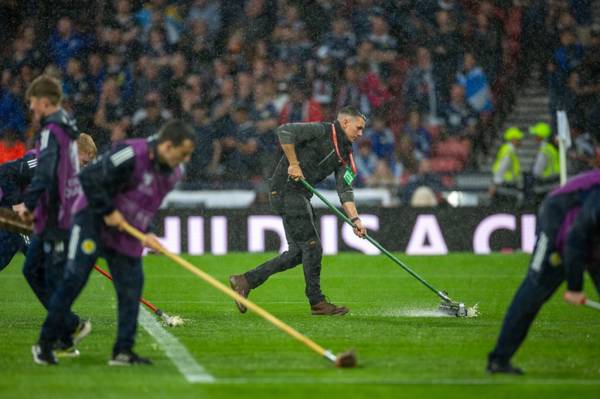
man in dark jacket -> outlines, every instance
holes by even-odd
[[[320,280],[322,249],[310,200],[311,195],[298,180],[304,179],[312,185],[318,184],[333,172],[336,178],[336,188],[345,213],[355,225],[354,233],[361,238],[367,233],[358,215],[354,200],[352,185],[356,172],[352,155],[352,143],[363,134],[366,117],[353,107],[345,107],[338,113],[336,121],[332,123],[298,123],[281,125],[277,130],[278,137],[285,154],[278,163],[270,182],[270,199],[273,210],[281,215],[289,247],[287,251],[242,275],[230,276],[230,286],[241,295],[247,297],[251,289],[256,288],[266,281],[271,275],[303,264],[306,287],[305,293],[309,301],[313,315],[342,315],[347,313],[350,309],[329,303],[321,291]],[[241,313],[247,310],[242,304],[236,303]]]
[[[66,329],[65,320],[74,301],[83,289],[98,257],[104,257],[109,265],[118,298],[118,332],[109,365],[151,364],[150,360],[137,355],[133,350],[139,308],[138,301],[142,294],[143,276],[141,257],[144,249],[139,240],[117,229],[126,221],[139,230],[147,232],[152,218],[167,194],[183,176],[182,162],[188,162],[194,148],[195,134],[191,127],[179,121],[172,121],[165,124],[157,135],[146,139],[132,139],[116,145],[113,149],[85,168],[79,175],[83,191],[78,197],[74,207],[75,214],[68,247],[68,260],[63,281],[51,298],[47,316],[42,328],[38,344],[33,346],[34,361],[39,364],[57,364],[51,349]],[[154,234],[147,233],[144,245],[155,249],[160,246]]]
[[[75,199],[81,190],[77,176],[80,167],[77,148],[78,130],[74,120],[70,118],[61,106],[62,91],[60,82],[53,77],[42,75],[33,81],[27,91],[27,96],[34,119],[39,122],[41,129],[36,137],[35,154],[37,165],[32,179],[23,196],[23,203],[13,207],[25,222],[33,222],[34,240],[40,240],[29,248],[24,273],[28,277],[28,267],[43,268],[44,280],[42,285],[39,280],[27,279],[39,300],[46,308],[49,299],[62,278],[66,259],[66,245],[72,218],[71,210]],[[78,356],[78,351],[73,347],[91,331],[91,323],[87,320],[81,320],[75,313],[70,313],[66,320],[67,327],[61,341],[61,348],[72,356]]]
[[[540,207],[537,220],[537,240],[526,277],[517,291],[506,315],[495,347],[488,357],[487,371],[491,373],[523,374],[522,370],[511,365],[511,359],[525,339],[530,327],[542,306],[553,294],[565,279],[567,283],[567,290],[564,295],[564,299],[571,304],[583,304],[586,298],[582,291],[583,285],[583,273],[586,266],[600,294],[600,264],[594,253],[600,228],[600,171],[596,170],[573,177],[563,186],[553,191],[545,198]]]
[[[10,208],[22,202],[21,195],[31,180],[37,161],[33,152],[29,152],[22,158],[0,165],[0,207]],[[0,272],[9,264],[16,253],[20,251],[25,254],[29,246],[29,242],[28,238],[22,235],[4,230],[0,230]]]

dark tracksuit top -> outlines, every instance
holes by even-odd
[[[352,150],[351,144],[346,137],[338,121],[334,122],[338,145],[342,161],[336,152],[332,138],[332,123],[295,123],[282,125],[275,130],[282,144],[294,144],[298,161],[306,181],[312,185],[316,185],[332,173],[335,173],[336,181],[336,188],[341,204],[354,201],[353,187],[345,182],[344,175],[347,166],[350,167],[349,156]],[[299,182],[292,181],[288,175],[289,162],[284,154],[279,161],[270,181],[271,197],[273,209],[279,213],[291,213],[297,205],[304,209],[304,201],[297,204],[285,197],[300,195],[310,199],[311,195]]]
[[[77,139],[79,134],[75,121],[62,109],[45,118],[41,122],[42,129],[38,138],[39,152],[37,156],[37,167],[30,184],[23,196],[23,201],[28,210],[32,212],[39,207],[43,208],[41,215],[36,215],[36,226],[39,222],[38,216],[44,217],[42,238],[50,240],[67,240],[69,228],[65,226],[70,218],[69,203],[78,193],[71,192],[79,187],[72,187],[71,181],[78,168],[77,153],[72,154],[72,148],[66,148],[69,144]],[[58,138],[56,129],[62,133],[62,141]],[[61,157],[70,157],[69,162]],[[60,200],[67,195],[68,199]],[[48,126],[53,126],[50,132]]]
[[[22,202],[22,194],[31,180],[37,163],[34,153],[27,153],[24,157],[4,164],[0,165],[0,207],[10,208],[12,206]],[[12,260],[15,254],[19,251],[26,253],[28,249],[29,240],[21,235],[4,230],[0,230],[0,270],[3,270]]]
[[[16,160],[0,165],[0,207],[10,207],[22,202],[22,196],[23,192],[30,183],[37,165],[37,161],[33,153],[27,153],[25,156]]]
[[[132,142],[126,141],[115,146],[109,153],[105,154],[89,165],[80,174],[80,180],[87,204],[77,202],[74,209],[79,210],[83,205],[98,216],[104,217],[119,208],[118,196],[124,192],[131,191],[147,190],[151,187],[142,188],[137,187],[139,178],[136,174],[136,165],[144,161],[136,156],[131,146]],[[149,160],[148,167],[165,179],[180,179],[182,168],[173,169],[166,165],[159,162],[156,150],[156,142],[153,137],[147,140],[147,147],[154,155],[153,160]],[[121,239],[116,239],[122,243],[117,250],[131,256],[135,252],[141,251],[138,241],[124,234]],[[158,184],[151,196],[160,202],[165,194],[166,181]],[[121,208],[124,217],[133,225],[144,232],[153,231],[153,226],[137,226],[134,220]],[[130,245],[125,244],[131,239],[135,244]],[[141,213],[144,204],[139,204]],[[145,158],[149,158],[146,151]]]
[[[554,217],[560,217],[562,222],[559,231],[553,239],[562,258],[565,269],[565,277],[568,289],[572,291],[581,291],[583,287],[583,272],[590,261],[591,255],[597,242],[597,238],[600,233],[600,171],[596,170],[576,175],[563,186],[554,190],[545,201],[551,201],[560,204],[560,208],[554,205],[552,212]]]

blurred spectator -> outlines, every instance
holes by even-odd
[[[24,65],[31,64],[33,61],[26,43],[25,39],[19,37],[14,40],[12,48],[12,52],[5,62],[3,62],[5,68],[9,69],[16,72],[18,70]]]
[[[151,91],[155,91],[164,92],[163,82],[166,80],[161,77],[160,68],[156,61],[147,57],[140,57],[139,64],[141,68],[141,75],[135,80],[134,91],[134,103],[137,108],[141,107],[143,104],[145,96]]]
[[[147,94],[144,99],[144,106],[136,111],[133,115],[131,120],[133,125],[131,137],[148,137],[157,133],[162,125],[172,117],[172,115],[170,111],[163,107],[162,100],[159,92],[153,91]]]
[[[427,159],[423,159],[419,161],[418,172],[410,176],[407,184],[400,192],[400,197],[403,204],[411,204],[414,195],[420,187],[427,187],[432,190],[438,200],[440,199],[443,188],[440,177],[432,171],[430,161]],[[437,204],[437,201],[436,204],[430,204],[433,206]]]
[[[3,78],[2,86],[0,84],[0,133],[6,129],[18,132],[24,132],[26,127],[24,103],[22,98],[20,98],[23,89],[19,80],[12,78],[10,73],[6,71],[6,83]]]
[[[463,86],[458,84],[453,84],[451,88],[449,103],[442,109],[442,114],[444,121],[444,132],[446,137],[457,137],[474,139],[475,137],[478,121],[476,112],[473,109],[465,100],[465,90]]]
[[[186,59],[182,52],[175,52],[170,59],[168,67],[169,75],[166,83],[164,87],[164,102],[166,107],[176,113],[179,113],[179,98],[185,86],[188,73],[188,68]]]
[[[230,114],[236,101],[235,92],[235,86],[233,78],[227,76],[221,83],[220,90],[218,95],[213,103],[211,118],[216,124],[215,128],[218,130],[225,130],[223,131],[231,130],[230,123],[231,125]]]
[[[159,26],[164,27],[165,38],[170,46],[178,42],[183,28],[183,20],[179,11],[179,6],[176,4],[170,4],[165,0],[151,0],[145,3],[143,7],[136,13],[136,19],[142,28],[143,32],[149,32]]]
[[[302,122],[317,122],[323,120],[323,114],[320,104],[313,99],[309,97],[310,93],[310,88],[306,88],[305,83],[302,79],[297,77],[291,85],[289,100],[283,107],[280,113],[279,120],[279,124]]]
[[[71,58],[68,62],[65,77],[63,80],[63,93],[65,100],[69,102],[74,109],[77,110],[79,128],[86,131],[90,131],[93,123],[92,116],[95,110],[96,104],[96,91],[93,82],[86,74],[79,59]]]
[[[245,5],[244,9],[243,28],[243,37],[246,43],[251,43],[265,37],[270,33],[273,27],[272,17],[269,12],[266,6],[266,0],[248,0]]]
[[[345,18],[337,17],[332,20],[331,30],[325,34],[321,42],[321,47],[319,48],[319,52],[326,52],[338,62],[343,62],[354,53],[356,45],[356,38],[353,32],[349,28],[348,22]]]
[[[149,32],[148,40],[146,44],[143,52],[150,57],[156,59],[160,66],[166,66],[169,62],[169,56],[171,55],[172,49],[170,45],[167,41],[164,31],[160,28],[152,28]]]
[[[59,19],[55,31],[52,35],[49,42],[50,54],[53,60],[63,71],[66,69],[68,60],[75,57],[81,57],[84,53],[86,49],[86,43],[83,36],[78,32],[76,31],[70,18],[65,16]]]
[[[373,15],[370,20],[371,24],[370,32],[367,37],[368,41],[373,44],[374,49],[373,58],[378,64],[380,74],[384,79],[390,77],[390,63],[394,60],[397,55],[397,46],[398,46],[396,38],[392,37],[389,32],[389,24],[382,15]]]
[[[571,126],[571,135],[573,144],[568,151],[568,168],[569,174],[577,174],[590,169],[600,166],[596,157],[596,150],[597,144],[590,133],[584,130],[581,123],[573,123]]]
[[[97,109],[95,114],[94,123],[100,129],[95,129],[90,131],[97,146],[100,151],[106,150],[111,142],[115,142],[123,140],[127,138],[127,131],[130,126],[130,116],[131,109],[129,103],[125,102],[120,92],[119,86],[114,78],[107,78],[104,82],[102,88]]]
[[[367,139],[361,139],[358,146],[357,156],[355,160],[357,166],[359,182],[359,186],[368,187],[391,188],[397,185],[399,178],[399,169],[393,159],[381,159],[372,151],[371,142]]]
[[[436,66],[434,72],[437,76],[436,80],[439,84],[438,90],[442,98],[447,98],[449,93],[449,81],[448,77],[455,75],[461,53],[462,52],[461,39],[455,29],[453,20],[451,21],[449,12],[442,9],[436,12],[436,25],[430,41],[430,46],[432,50],[433,62]]]
[[[209,34],[206,23],[200,20],[199,20],[192,23],[191,28],[185,31],[181,41],[180,46],[190,64],[190,69],[199,74],[204,68],[208,67],[213,57],[214,40]]]
[[[394,135],[390,128],[386,126],[385,119],[381,114],[375,114],[372,119],[372,124],[364,133],[364,139],[369,141],[371,145],[373,153],[377,156],[378,159],[383,159],[390,162],[393,161],[396,144]]]
[[[113,24],[123,31],[123,42],[126,44],[136,41],[140,31],[139,27],[136,22],[135,17],[131,10],[131,4],[130,0],[117,0],[115,3],[115,14],[112,18]]]
[[[106,58],[105,77],[112,77],[119,86],[121,94],[126,101],[130,100],[133,94],[133,78],[129,67],[122,57],[119,53],[109,53]]]
[[[99,53],[94,52],[89,54],[87,62],[88,68],[88,75],[92,81],[96,93],[101,93],[103,84],[105,77],[105,71],[103,59]]]
[[[250,117],[250,111],[248,107],[245,103],[240,103],[236,105],[232,114],[232,119],[236,127],[235,137],[238,138],[241,168],[238,171],[239,177],[243,180],[250,180],[261,175],[263,162],[261,162],[262,150],[259,146],[259,134],[256,129],[254,122]]]
[[[209,38],[214,39],[220,30],[222,22],[221,17],[221,8],[220,1],[216,0],[194,0],[187,14],[186,22],[190,25],[196,26],[197,23],[200,22],[205,25]]]
[[[412,140],[408,135],[402,134],[399,138],[397,147],[396,152],[396,157],[397,161],[401,166],[402,172],[406,175],[411,175],[417,172],[418,168],[419,161],[415,155],[415,148]]]
[[[478,59],[490,82],[493,82],[496,78],[499,60],[497,55],[501,52],[500,33],[492,28],[489,18],[482,12],[479,12],[476,17],[476,25],[473,34],[473,48]]]
[[[464,56],[463,69],[457,74],[457,82],[465,88],[465,93],[467,101],[475,111],[480,114],[485,113],[490,113],[494,110],[491,90],[486,75],[482,68],[478,66],[475,56],[472,52],[466,52]]]
[[[277,154],[278,142],[275,130],[278,125],[278,113],[273,103],[273,86],[271,82],[267,80],[258,80],[255,85],[253,94],[254,98],[254,107],[252,117],[258,136],[258,142],[262,152],[261,157],[263,175],[266,176],[272,174],[266,169],[271,167]]]
[[[200,104],[196,103],[191,107],[189,121],[196,132],[197,138],[195,149],[186,172],[186,180],[191,182],[208,181],[212,180],[217,173],[220,156],[220,146],[210,123],[208,116],[208,110]]]
[[[381,16],[383,13],[383,9],[373,0],[358,0],[353,3],[351,14],[351,19],[353,30],[357,37],[361,40],[365,39],[369,34],[372,27],[370,21],[375,16]]]
[[[405,109],[410,109],[415,108],[420,113],[425,116],[428,121],[435,123],[437,122],[439,99],[439,86],[434,75],[434,68],[431,59],[430,51],[427,48],[421,47],[416,50],[416,65],[409,70],[403,89],[403,96],[405,104]]]
[[[576,33],[570,29],[566,29],[560,33],[560,46],[555,50],[553,60],[557,67],[559,72],[565,76],[580,65],[584,55],[584,47],[577,40]]]
[[[356,145],[358,149],[355,153],[355,162],[357,169],[357,176],[356,185],[359,187],[364,187],[369,186],[372,178],[376,170],[379,161],[377,155],[372,150],[371,142],[367,138],[362,138]]]
[[[240,71],[235,75],[236,83],[236,101],[239,103],[244,103],[249,110],[251,111],[253,100],[253,87],[254,83],[252,74],[246,71]]]
[[[186,82],[181,92],[180,97],[180,102],[179,107],[182,114],[190,114],[197,104],[203,103],[203,98],[202,83],[201,79],[199,75],[188,75]]]
[[[360,110],[364,115],[369,115],[371,109],[368,97],[363,93],[359,84],[360,82],[360,74],[358,66],[355,61],[349,60],[346,64],[343,83],[339,89],[337,100],[337,109],[340,109],[345,106],[350,105]]]
[[[416,110],[409,111],[407,122],[404,126],[402,132],[404,137],[408,138],[412,145],[414,158],[419,161],[425,158],[431,157],[432,137],[428,130],[423,126],[420,113]]]
[[[368,64],[364,63],[360,63],[358,66],[360,75],[360,80],[359,85],[360,89],[365,95],[369,102],[369,107],[373,111],[384,106],[390,100],[390,94],[379,75],[368,67]]]

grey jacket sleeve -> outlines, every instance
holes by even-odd
[[[335,170],[336,188],[337,192],[341,203],[350,202],[354,202],[354,195],[352,186],[346,183],[344,179],[344,174],[346,170],[346,166],[341,165]]]
[[[512,162],[511,158],[507,156],[508,157],[505,157],[500,161],[500,165],[498,169],[494,174],[493,179],[494,184],[498,185],[503,183],[504,179],[504,174],[510,167]]]
[[[297,144],[311,140],[325,133],[325,130],[321,124],[315,123],[291,123],[279,126],[276,130],[276,133],[282,145],[283,144]]]
[[[534,177],[538,178],[542,178],[543,177],[547,162],[548,161],[545,154],[540,150],[539,150],[536,156],[532,172]]]

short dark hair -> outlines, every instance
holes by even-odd
[[[190,140],[195,146],[196,142],[196,134],[192,127],[186,122],[179,120],[171,120],[164,124],[159,131],[156,137],[157,144],[168,141],[172,142],[174,146],[181,146],[185,140]]]
[[[52,105],[59,105],[63,96],[61,84],[59,80],[49,75],[45,74],[33,80],[26,92],[26,97],[28,100],[32,97],[41,98],[47,98]]]
[[[345,106],[338,111],[337,115],[346,115],[354,117],[361,117],[365,122],[368,118],[357,108],[353,106]]]

